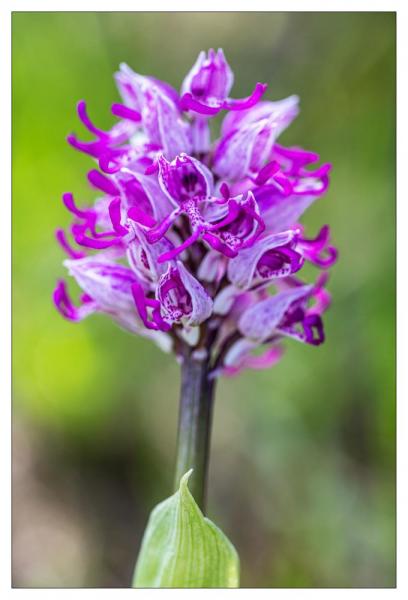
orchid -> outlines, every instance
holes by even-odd
[[[330,243],[330,227],[325,224],[315,237],[307,238],[299,221],[306,210],[327,191],[331,164],[319,164],[318,154],[298,147],[285,147],[276,140],[300,112],[297,95],[278,101],[263,100],[267,85],[258,82],[243,100],[229,97],[235,77],[221,50],[202,53],[182,83],[180,94],[165,82],[135,73],[123,63],[115,77],[122,103],[112,104],[112,114],[119,120],[106,132],[92,123],[84,100],[78,103],[78,117],[94,139],[84,142],[71,133],[67,141],[76,149],[91,156],[95,164],[86,177],[98,194],[93,206],[80,207],[70,192],[63,195],[63,202],[74,219],[68,231],[58,229],[55,236],[67,255],[64,264],[83,292],[76,305],[69,295],[66,282],[60,279],[53,296],[56,307],[66,319],[77,322],[97,312],[108,315],[126,331],[151,339],[164,351],[174,353],[182,368],[182,382],[176,484],[193,468],[190,485],[194,499],[203,511],[212,403],[217,377],[235,375],[247,368],[262,369],[278,363],[283,353],[283,340],[290,338],[316,347],[325,340],[322,316],[331,301],[326,287],[327,271],[336,261],[337,251]],[[303,282],[298,275],[307,261],[323,272],[310,283]],[[225,110],[218,139],[210,140],[210,119]]]

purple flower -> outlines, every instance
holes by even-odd
[[[244,99],[234,100],[228,97],[234,81],[233,73],[226,60],[222,49],[215,50],[210,49],[207,57],[204,51],[200,52],[196,62],[182,83],[180,106],[185,110],[190,110],[206,116],[213,116],[223,109],[230,110],[243,110],[255,105],[266,91],[266,84],[257,83],[251,95]]]
[[[287,148],[276,142],[279,136],[299,113],[297,96],[273,102],[260,100],[267,86],[257,83],[249,97],[237,101],[230,98],[234,75],[221,50],[201,53],[182,85],[180,95],[171,86],[152,77],[137,74],[124,64],[115,76],[122,103],[113,103],[111,111],[118,120],[107,132],[90,121],[85,102],[78,102],[78,117],[94,139],[85,142],[70,134],[68,141],[74,148],[91,156],[97,163],[87,174],[88,183],[98,194],[92,206],[79,206],[70,192],[63,195],[63,202],[73,218],[68,231],[58,229],[55,236],[68,257],[63,263],[82,291],[77,305],[71,300],[66,283],[60,279],[52,297],[57,308],[66,319],[77,322],[96,312],[107,314],[125,330],[151,339],[167,352],[173,350],[181,360],[185,344],[211,364],[212,376],[235,374],[246,368],[266,368],[278,362],[283,352],[282,340],[288,337],[316,346],[324,342],[323,315],[331,300],[325,288],[328,270],[336,261],[337,251],[330,243],[330,227],[325,224],[314,237],[307,237],[299,221],[306,209],[326,193],[329,183],[330,164],[315,166],[320,156],[300,148]],[[306,261],[325,272],[310,286],[297,278]],[[226,109],[219,138],[211,141],[209,119]]]

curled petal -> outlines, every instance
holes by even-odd
[[[240,99],[236,99],[228,98],[222,107],[227,110],[236,111],[246,110],[251,108],[257,104],[266,91],[268,86],[263,83],[257,82],[254,89],[250,95],[245,98]]]
[[[286,148],[276,143],[273,149],[273,156],[282,166],[284,174],[291,178],[293,191],[298,196],[303,195],[307,196],[311,195],[322,196],[326,191],[329,184],[329,174],[331,170],[331,163],[326,163],[314,169],[309,168],[311,164],[319,160],[319,155],[315,153],[298,148]]]
[[[122,104],[114,103],[111,108],[111,112],[117,117],[130,120],[134,122],[138,122],[141,121],[141,117],[140,113]]]
[[[252,193],[248,192],[245,198],[233,198],[229,200],[227,205],[228,211],[225,217],[219,221],[212,224],[202,238],[214,249],[230,258],[235,257],[240,250],[251,246],[264,230],[265,226],[259,210],[258,205]]]
[[[121,200],[119,197],[112,200],[109,205],[109,214],[114,231],[116,232],[118,236],[122,236],[127,235],[128,229],[121,224]]]
[[[94,125],[88,115],[85,101],[81,100],[77,106],[78,115],[84,126],[92,133],[96,136],[96,140],[85,142],[78,140],[74,134],[70,134],[67,138],[69,144],[78,150],[86,153],[98,159],[105,154],[112,152],[112,148],[127,141],[131,137],[135,130],[135,125],[129,121],[121,123],[115,126],[109,131],[105,131]]]
[[[300,319],[294,321],[286,325],[282,325],[279,329],[284,335],[291,337],[299,341],[313,345],[319,345],[324,342],[325,338],[322,319],[320,315],[316,314],[306,314]],[[295,326],[300,325],[300,328]]]
[[[192,94],[188,92],[183,95],[180,100],[180,106],[181,110],[195,112],[201,115],[210,116],[214,116],[222,110],[229,110],[234,111],[245,110],[250,108],[257,104],[267,89],[267,85],[258,82],[255,87],[250,96],[240,99],[227,98],[223,100],[213,98],[209,99],[207,104],[195,98]]]
[[[197,113],[201,115],[210,116],[214,116],[219,113],[222,109],[222,103],[217,103],[213,106],[203,104],[202,102],[198,101],[193,97],[191,93],[186,93],[181,97],[179,105],[181,110],[186,111],[192,111]]]
[[[161,316],[160,306],[160,302],[155,299],[147,297],[143,288],[139,282],[134,282],[131,287],[133,298],[140,317],[144,325],[148,330],[168,332],[171,327],[167,322],[165,322]],[[149,308],[150,315],[148,312]]]
[[[305,258],[307,259],[320,268],[329,268],[337,261],[337,249],[330,245],[329,246],[330,236],[330,229],[328,225],[324,225],[316,237],[313,239],[299,238],[299,247]]]
[[[119,194],[119,190],[110,178],[95,169],[88,172],[88,180],[91,185],[95,188],[100,190],[109,195],[115,196]]]
[[[120,247],[122,244],[121,238],[115,230],[101,231],[96,230],[98,225],[107,225],[101,219],[100,209],[102,205],[97,203],[94,208],[79,209],[74,202],[73,195],[67,192],[63,196],[63,201],[66,207],[76,218],[75,222],[71,225],[71,232],[74,238],[75,242],[81,246],[94,249],[104,249],[116,246]]]
[[[96,311],[96,303],[89,297],[85,295],[82,299],[82,304],[78,307],[75,306],[69,296],[65,281],[59,280],[53,294],[53,300],[56,307],[62,316],[71,321],[81,321],[89,315]]]
[[[86,254],[78,251],[71,247],[68,241],[65,233],[63,229],[57,229],[55,233],[55,237],[60,245],[69,257],[73,259],[77,259],[82,258],[86,256]]]

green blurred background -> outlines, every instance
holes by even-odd
[[[335,164],[329,193],[310,210],[304,220],[312,237],[322,223],[330,223],[341,255],[329,285],[334,301],[325,321],[328,342],[316,349],[288,340],[286,357],[277,367],[265,372],[247,372],[237,379],[221,380],[217,396],[210,475],[209,515],[235,543],[242,560],[242,585],[246,587],[392,587],[395,583],[395,14],[385,13],[13,13],[13,375],[14,383],[13,484],[13,584],[17,587],[128,587],[149,510],[171,492],[177,418],[178,368],[172,356],[164,355],[149,342],[126,334],[106,318],[98,315],[76,326],[63,320],[52,307],[51,294],[56,279],[63,274],[63,255],[54,240],[54,229],[70,221],[60,201],[62,191],[72,191],[85,202],[95,195],[87,188],[85,174],[93,162],[68,147],[64,136],[73,129],[82,134],[74,109],[78,98],[86,99],[95,122],[107,128],[113,121],[108,110],[117,97],[112,74],[124,60],[136,71],[157,76],[178,87],[201,48],[223,47],[237,78],[233,96],[246,95],[255,81],[269,81],[268,99],[279,99],[296,92],[301,98],[301,114],[281,140],[315,150]]]

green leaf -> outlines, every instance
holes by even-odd
[[[134,576],[133,587],[144,588],[234,588],[239,586],[239,559],[235,548],[219,528],[202,514],[188,488],[188,480],[192,472],[192,469],[181,478],[179,490],[172,496],[155,507],[150,516],[144,536]]]

